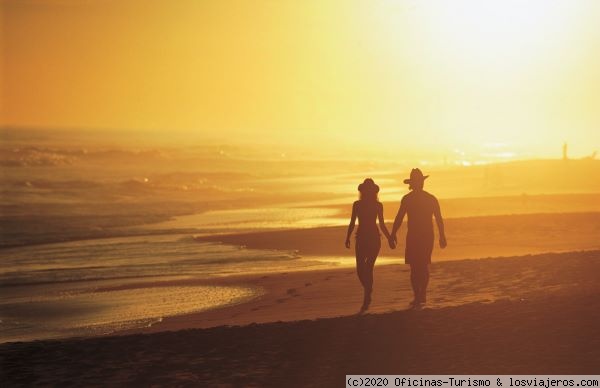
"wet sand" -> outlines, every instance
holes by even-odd
[[[294,272],[266,275],[229,277],[207,281],[196,280],[156,283],[152,286],[169,286],[174,284],[227,286],[236,285],[264,289],[264,295],[245,303],[203,312],[166,318],[149,328],[132,331],[145,333],[192,328],[205,328],[224,325],[245,325],[255,323],[336,317],[357,314],[362,302],[362,289],[353,268]],[[593,280],[600,269],[600,251],[584,251],[568,253],[453,261],[432,264],[427,308],[453,307],[475,302],[489,303],[507,299],[514,300],[526,299],[537,293],[551,293],[571,289],[574,293],[579,289],[600,290]],[[408,309],[412,296],[409,275],[409,267],[405,265],[384,265],[375,267],[373,299],[369,313],[383,313]]]
[[[520,255],[587,249],[600,249],[600,213],[587,212],[583,213],[525,214],[450,218],[445,220],[448,248],[441,250],[435,245],[433,255],[433,261]],[[218,241],[228,244],[241,245],[249,248],[262,249],[297,250],[301,255],[324,256],[340,256],[353,257],[355,251],[344,248],[347,226],[233,234],[217,236],[197,237],[197,241]],[[392,251],[383,239],[380,256],[403,257],[406,228],[404,223],[398,235],[398,247]],[[392,213],[386,216],[391,221]]]
[[[116,336],[6,344],[0,346],[1,379],[9,384],[96,384],[101,380],[103,385],[142,384],[193,384],[207,386],[270,385],[342,386],[344,374],[450,374],[588,374],[597,373],[600,362],[600,284],[596,281],[600,268],[600,250],[480,260],[434,262],[427,308],[420,311],[408,310],[410,295],[407,267],[400,265],[377,266],[375,276],[375,288],[372,307],[367,315],[355,316],[361,301],[360,285],[350,268],[216,279],[202,284],[243,284],[263,288],[267,294],[248,303],[202,313],[169,318],[148,329]],[[166,281],[155,286],[173,284]]]

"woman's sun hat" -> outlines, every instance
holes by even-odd
[[[378,193],[380,189],[379,186],[374,183],[373,179],[369,178],[366,178],[363,183],[359,184],[358,189],[359,192],[363,193],[367,192],[371,192]]]
[[[427,178],[430,176],[428,175],[424,176],[422,172],[419,168],[415,168],[413,169],[412,169],[410,174],[410,178],[403,181],[405,184],[409,184],[413,183],[422,182]]]

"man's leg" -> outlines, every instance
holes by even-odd
[[[419,282],[420,284],[419,288],[420,294],[419,300],[422,304],[426,302],[427,290],[429,279],[429,264],[427,263],[423,263],[422,268],[419,270],[420,274],[420,278]]]
[[[410,264],[411,270],[411,275],[410,273],[411,280],[411,284],[414,296],[413,302],[410,303],[414,304],[419,301],[420,290],[419,273],[419,269],[417,264]]]

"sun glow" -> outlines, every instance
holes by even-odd
[[[426,1],[422,3],[422,12],[425,19],[425,28],[429,30],[428,39],[432,40],[437,47],[437,51],[444,53],[462,66],[476,65],[505,71],[521,70],[525,67],[547,62],[556,51],[562,52],[573,44],[572,40],[577,21],[582,17],[581,3],[574,2],[537,0],[525,1],[511,0],[495,1],[459,0],[450,2],[444,1]]]
[[[248,140],[276,144],[305,144],[311,148],[334,143],[372,152],[384,148],[414,152],[419,159],[426,152],[449,153],[453,148],[481,150],[487,143],[504,143],[508,153],[523,149],[531,156],[556,155],[563,141],[568,141],[573,154],[589,154],[600,147],[600,50],[600,2],[592,0],[495,0],[317,1],[295,2],[202,2],[183,0],[176,6],[165,0],[154,0],[141,7],[138,1],[66,1],[55,2],[4,0],[3,5],[3,126],[12,126],[126,129],[152,131],[168,142],[178,130],[182,139]]]
[[[406,89],[396,93],[399,110],[407,106],[404,117],[412,116],[412,129],[418,131],[425,147],[433,141],[466,149],[484,150],[488,143],[504,143],[507,147],[506,158],[517,156],[516,151],[525,148],[530,153],[556,152],[564,138],[578,142],[578,151],[588,152],[585,142],[599,140],[596,135],[600,122],[589,104],[599,99],[592,85],[598,85],[599,71],[589,63],[600,63],[600,58],[592,48],[599,43],[600,29],[592,27],[599,10],[598,4],[587,1],[487,1],[467,0],[447,1],[425,0],[402,3],[382,2],[372,15],[376,27],[370,34],[372,42],[377,45],[382,57],[392,58],[398,69],[411,75],[410,79],[401,80]],[[401,144],[407,140],[402,117],[390,122],[383,143]],[[395,88],[401,82],[390,82]]]

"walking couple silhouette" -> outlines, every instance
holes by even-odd
[[[410,192],[402,198],[399,210],[396,216],[391,233],[387,230],[384,220],[382,203],[378,199],[379,186],[369,177],[357,187],[361,197],[353,203],[352,214],[345,243],[346,248],[350,248],[351,244],[350,238],[354,229],[357,217],[359,224],[356,235],[355,251],[356,255],[357,274],[364,289],[364,298],[360,313],[365,312],[370,306],[373,283],[373,271],[375,262],[381,247],[381,240],[377,224],[379,220],[379,228],[387,239],[390,248],[395,249],[397,244],[396,233],[400,228],[406,215],[408,216],[408,225],[405,249],[405,262],[411,266],[411,282],[414,298],[411,304],[413,308],[419,308],[426,303],[426,294],[429,278],[429,267],[434,241],[434,234],[431,216],[435,217],[439,232],[439,244],[442,249],[447,245],[439,203],[435,196],[423,190],[425,180],[429,176],[424,176],[420,169],[416,168],[411,171],[409,179],[405,179],[404,183],[409,185]]]

